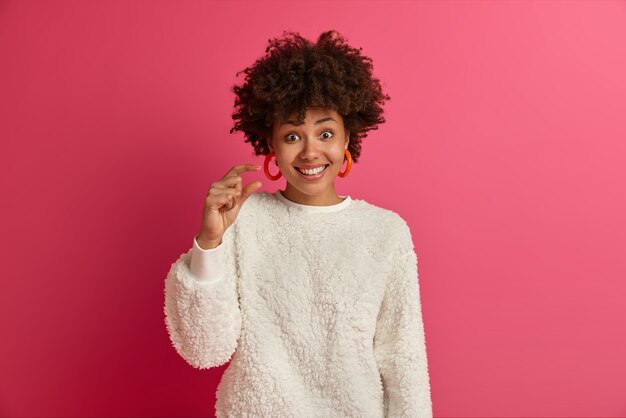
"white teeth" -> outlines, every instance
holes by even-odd
[[[298,168],[299,171],[307,175],[314,175],[318,174],[323,171],[326,167],[327,166],[320,166],[320,167],[313,169],[309,170]]]

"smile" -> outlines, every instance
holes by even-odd
[[[324,165],[324,166],[317,167],[313,169],[303,169],[296,167],[295,167],[301,176],[307,179],[311,180],[313,179],[317,179],[323,176],[325,172],[328,165]]]

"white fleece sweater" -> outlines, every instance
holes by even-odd
[[[204,369],[230,362],[217,389],[215,411],[217,417],[433,417],[424,330],[421,312],[416,256],[409,227],[397,213],[348,196],[340,203],[329,206],[309,206],[290,201],[277,191],[253,193],[243,205],[234,223],[227,229],[219,246],[208,250],[201,249],[194,238],[192,248],[173,263],[165,281],[165,323],[175,350],[192,366]]]

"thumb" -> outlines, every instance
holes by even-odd
[[[259,189],[262,185],[261,181],[257,181],[252,183],[245,186],[242,191],[241,200],[241,206],[255,190]]]

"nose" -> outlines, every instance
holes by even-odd
[[[315,160],[319,154],[319,149],[318,151],[316,140],[310,137],[306,137],[303,142],[303,147],[300,153],[300,158],[305,161]]]

